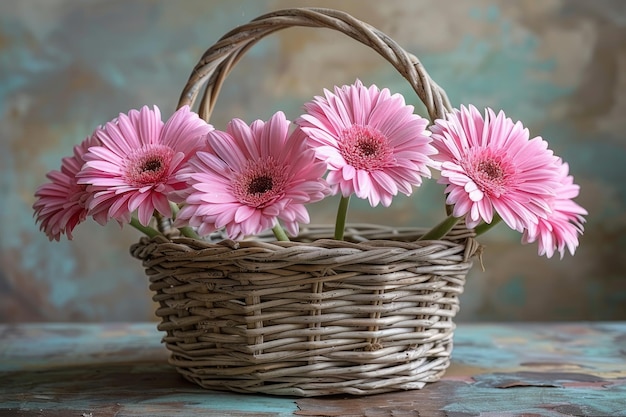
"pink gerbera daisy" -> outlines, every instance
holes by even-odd
[[[362,199],[367,198],[372,206],[389,206],[398,191],[410,196],[413,186],[421,185],[422,177],[430,177],[428,166],[434,165],[430,157],[437,151],[430,144],[430,132],[426,129],[428,121],[413,113],[413,106],[407,105],[400,94],[391,95],[387,88],[380,90],[374,85],[366,89],[358,79],[352,86],[335,87],[335,93],[325,90],[325,97],[318,97],[305,105],[306,113],[296,121],[309,138],[309,143],[315,150],[317,157],[325,162],[329,171],[326,179],[335,194],[340,191],[345,198],[353,194]]]
[[[267,123],[257,120],[249,126],[240,119],[234,119],[228,124],[226,132],[214,131],[208,134],[206,148],[198,151],[196,157],[191,160],[189,168],[179,175],[179,179],[185,179],[190,186],[186,191],[186,203],[178,214],[176,224],[197,227],[199,235],[205,235],[223,227],[230,239],[240,239],[247,235],[253,235],[274,227],[278,219],[282,220],[290,235],[298,235],[299,223],[309,223],[309,216],[304,204],[321,200],[329,193],[327,183],[321,178],[325,171],[325,165],[315,159],[315,153],[306,147],[304,134],[299,129],[290,135],[288,131],[290,123],[282,112],[277,112]]]
[[[97,138],[93,135],[84,140],[81,144],[74,147],[72,156],[63,158],[60,171],[55,170],[48,173],[46,177],[51,181],[39,187],[34,194],[37,199],[33,205],[37,223],[41,222],[40,229],[47,235],[49,239],[59,241],[62,234],[66,234],[68,239],[73,240],[72,232],[75,227],[86,219],[88,212],[87,202],[91,194],[86,185],[78,185],[76,175],[84,164],[83,156],[90,147],[98,144]]]
[[[529,140],[529,131],[519,122],[515,123],[502,112],[496,115],[492,109],[486,110],[484,119],[474,106],[448,113],[447,120],[437,120],[431,128],[433,143],[439,153],[433,158],[441,163],[441,177],[438,182],[446,184],[447,204],[454,205],[452,214],[457,217],[465,216],[467,226],[474,229],[480,222],[491,223],[496,212],[510,228],[521,232],[537,223],[539,218],[546,218],[550,210],[549,202],[554,196],[559,183],[558,168],[558,158],[547,148],[547,143],[540,136]]]
[[[91,147],[84,157],[86,162],[84,168],[78,175],[78,183],[93,185],[95,193],[89,204],[90,213],[106,222],[112,218],[122,223],[129,223],[132,214],[136,209],[139,222],[144,226],[148,225],[155,211],[168,217],[172,214],[167,195],[185,187],[185,182],[176,179],[176,174],[202,144],[201,137],[214,129],[186,106],[179,108],[164,125],[158,107],[151,109],[145,106],[140,110],[131,110],[128,115],[122,114],[115,120],[106,124],[103,129],[95,132],[102,145]]]
[[[545,254],[550,259],[557,250],[562,260],[566,246],[573,256],[578,245],[578,235],[583,233],[585,220],[583,216],[587,215],[587,211],[572,200],[578,196],[580,187],[573,182],[573,178],[569,173],[569,165],[563,162],[558,171],[561,179],[560,186],[556,191],[556,195],[550,202],[550,215],[546,218],[539,218],[539,222],[524,232],[522,242],[527,244],[538,240],[538,252],[540,256]]]

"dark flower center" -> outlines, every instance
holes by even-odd
[[[289,180],[288,169],[284,164],[277,162],[272,156],[255,160],[249,160],[238,175],[233,180],[233,191],[236,198],[242,203],[255,208],[264,208],[269,206],[282,197],[286,186]]]
[[[248,186],[248,193],[251,194],[259,195],[271,190],[273,187],[273,178],[267,175],[263,176],[255,177],[250,182]]]
[[[514,180],[515,167],[510,159],[506,154],[495,152],[488,148],[477,148],[471,150],[461,162],[461,164],[469,177],[473,180],[480,190],[492,196],[497,197],[507,192],[509,188]]]
[[[484,160],[479,163],[477,169],[479,171],[486,175],[486,176],[492,180],[496,180],[500,179],[504,176],[505,172],[504,171],[499,163],[493,160]]]
[[[148,171],[153,172],[159,171],[162,167],[162,161],[158,158],[152,158],[145,161],[144,162],[140,169],[143,173]]]
[[[126,179],[130,185],[137,187],[141,187],[160,184],[166,182],[168,179],[169,166],[175,151],[168,147],[163,145],[147,145],[131,153],[127,160],[126,173]]]
[[[338,145],[339,152],[348,164],[355,168],[370,171],[382,169],[393,163],[393,150],[384,134],[370,126],[353,125],[342,132]]]
[[[368,156],[375,155],[377,152],[379,147],[377,143],[373,142],[370,138],[370,141],[363,140],[362,142],[358,144],[358,148],[362,155],[364,156]]]

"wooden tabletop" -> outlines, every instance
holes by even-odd
[[[424,389],[362,397],[341,396],[317,398],[299,398],[229,393],[204,390],[186,381],[166,362],[168,356],[155,323],[69,324],[64,323],[0,325],[0,416],[21,417],[100,417],[149,416],[154,417],[221,416],[364,416],[371,417],[394,416],[443,416],[454,417],[489,416],[626,416],[626,322],[604,322],[600,323],[460,324],[456,330],[452,365],[441,381],[427,385]]]

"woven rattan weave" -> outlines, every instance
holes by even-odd
[[[170,363],[186,378],[206,388],[213,389],[300,396],[313,396],[344,393],[360,395],[419,388],[440,378],[449,364],[454,330],[453,319],[459,308],[458,296],[463,290],[466,275],[472,265],[470,259],[478,247],[471,231],[456,227],[441,241],[417,241],[423,232],[414,228],[393,229],[380,226],[354,224],[347,228],[345,241],[333,240],[331,227],[311,226],[304,228],[297,242],[276,242],[267,237],[236,242],[219,238],[200,240],[172,236],[145,238],[131,248],[131,253],[143,262],[158,304],[159,329],[167,333],[164,340],[171,353]],[[335,29],[365,44],[388,60],[407,80],[424,103],[431,119],[442,117],[450,107],[444,91],[432,81],[416,57],[407,53],[390,38],[373,27],[339,11],[323,9],[289,9],[265,15],[229,32],[206,52],[194,69],[178,103],[197,106],[201,117],[209,120],[221,86],[229,72],[249,48],[262,38],[281,29],[297,26]]]

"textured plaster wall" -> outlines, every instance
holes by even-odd
[[[139,236],[133,229],[112,224],[103,228],[90,221],[79,226],[72,242],[49,243],[32,222],[33,193],[47,171],[58,168],[61,159],[96,126],[130,109],[154,103],[169,117],[192,67],[205,49],[231,28],[270,10],[292,6],[338,7],[386,32],[408,50],[419,56],[435,80],[446,89],[455,107],[466,102],[501,109],[550,141],[552,148],[568,162],[582,192],[578,201],[589,210],[587,229],[576,257],[538,258],[535,245],[521,246],[518,235],[501,225],[485,237],[484,272],[478,264],[471,272],[462,302],[461,320],[525,320],[626,319],[626,185],[626,1],[461,1],[411,0],[373,1],[134,1],[8,0],[0,4],[0,321],[78,320],[153,320],[153,307],[140,264],[128,255],[128,248]],[[326,87],[353,82],[356,77],[404,94],[410,103],[419,104],[407,83],[380,57],[343,35],[328,30],[292,29],[275,34],[252,49],[231,75],[224,88],[212,124],[221,129],[230,118],[265,119],[281,108],[292,119],[299,115],[301,104]],[[442,218],[442,188],[431,181],[410,198],[398,198],[388,211],[369,209],[365,203],[353,203],[350,220],[426,226]],[[335,200],[314,206],[313,221],[328,222],[335,210]]]

